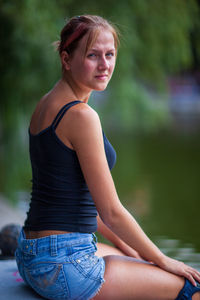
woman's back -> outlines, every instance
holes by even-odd
[[[67,117],[66,112],[72,107],[83,102],[81,101],[72,101],[63,106],[59,111],[51,124],[38,132],[37,134],[32,134],[29,128],[30,148],[30,154],[32,169],[32,194],[30,208],[24,229],[33,231],[44,230],[57,230],[79,232],[87,232],[91,233],[96,231],[97,227],[96,218],[97,214],[95,205],[93,201],[83,175],[76,152],[64,144],[62,140],[56,135],[56,129],[63,117]],[[115,151],[104,134],[104,145],[107,156],[108,163],[111,169],[115,161]]]

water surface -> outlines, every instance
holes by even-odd
[[[117,163],[112,172],[118,193],[122,202],[135,217],[148,235],[166,254],[189,263],[200,270],[200,187],[199,183],[200,155],[200,141],[199,136],[180,136],[164,133],[163,134],[151,135],[146,136],[142,135],[121,134],[112,136],[111,140],[117,152]]]

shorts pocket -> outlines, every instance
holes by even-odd
[[[86,254],[83,256],[76,258],[73,262],[74,265],[83,276],[92,279],[99,280],[100,275],[102,270],[102,262],[100,258],[94,255],[94,253]]]
[[[46,297],[49,299],[63,299],[68,297],[68,290],[63,273],[63,271],[62,264],[54,263],[41,262],[25,269],[26,277],[29,284],[34,290],[44,297]]]

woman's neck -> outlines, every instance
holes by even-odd
[[[77,86],[73,80],[70,80],[70,76],[69,78],[66,78],[66,76],[64,76],[58,81],[57,86],[57,87],[65,96],[65,97],[75,100],[80,100],[86,103],[87,103],[91,93],[91,91],[84,91]]]

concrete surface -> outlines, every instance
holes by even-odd
[[[38,295],[30,288],[25,284],[22,278],[21,278],[17,269],[16,261],[14,260],[1,260],[0,263],[0,300],[38,300],[45,299]]]
[[[8,259],[6,260],[0,260],[0,300],[27,300],[44,299],[39,296],[31,289],[24,283],[18,272],[16,263],[15,259]],[[24,208],[20,209],[9,204],[9,202],[4,199],[2,195],[0,195],[0,231],[3,226],[13,223],[23,225],[24,220],[26,216],[25,210]]]

